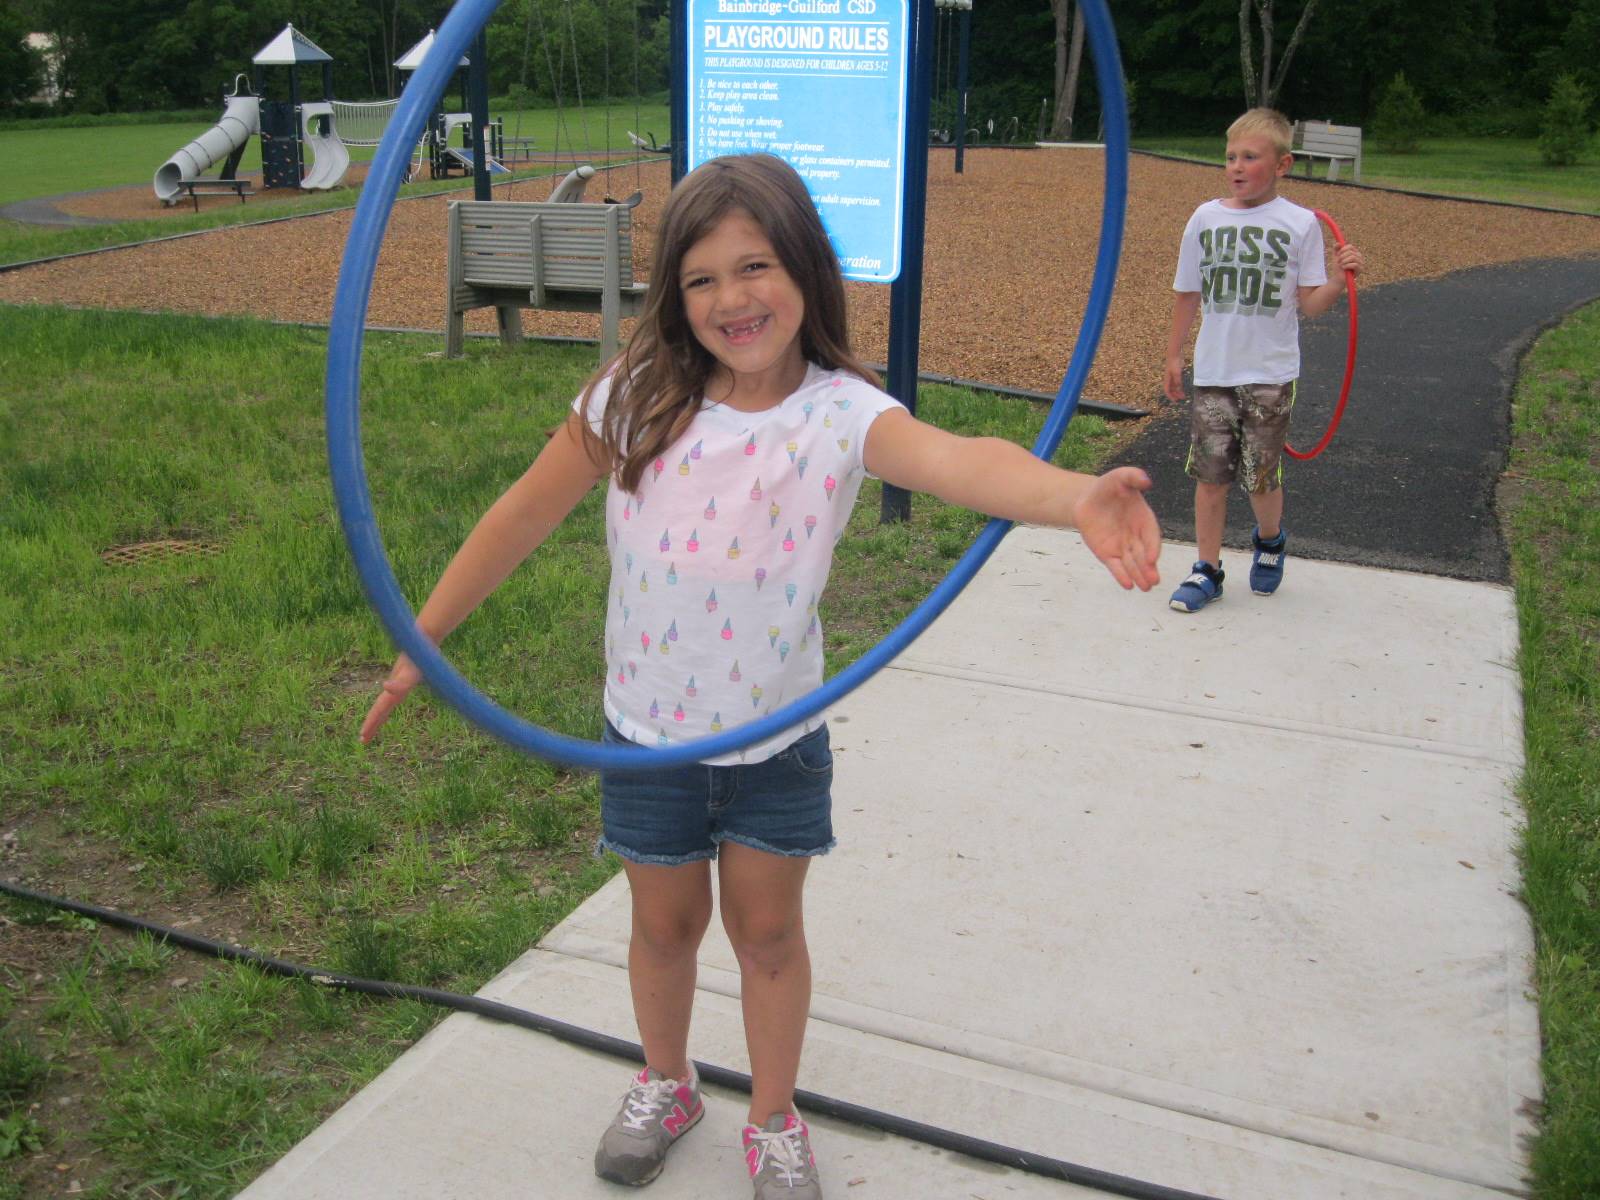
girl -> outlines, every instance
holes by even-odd
[[[920,422],[877,387],[848,344],[842,273],[801,178],[780,158],[751,154],[707,161],[676,187],[663,212],[646,309],[628,346],[586,386],[566,424],[471,532],[416,619],[427,636],[441,640],[537,547],[600,478],[608,479],[607,522],[612,568],[606,627],[605,740],[655,745],[699,737],[764,714],[818,686],[824,673],[818,603],[864,473],[1003,518],[1075,527],[1124,589],[1157,583],[1158,525],[1142,494],[1151,484],[1143,472],[1126,467],[1097,478],[1061,471],[1006,440],[960,438]],[[687,1045],[698,947],[712,917],[711,861],[716,860],[723,923],[739,962],[752,1089],[743,1143],[756,1199],[817,1200],[821,1194],[806,1127],[791,1109],[812,982],[802,917],[802,890],[810,858],[831,849],[831,756],[826,725],[816,718],[742,752],[688,768],[601,772],[603,847],[621,856],[632,894],[629,982],[646,1061],[596,1151],[597,1174],[633,1186],[655,1179],[671,1147],[704,1113]],[[360,730],[367,742],[421,677],[402,655]]]

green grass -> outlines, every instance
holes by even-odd
[[[25,165],[0,177],[0,206],[14,201],[103,188],[139,185],[148,188],[157,168],[179,149],[207,130],[209,122],[76,128],[0,129],[0,161]],[[199,214],[124,221],[95,227],[53,228],[0,220],[0,265],[254,220],[354,206],[360,191],[349,189],[266,204],[211,204]],[[535,137],[538,150],[632,149],[626,132],[653,131],[659,141],[667,141],[668,113],[664,103],[634,103],[630,100],[603,105],[504,112],[492,108],[492,115],[503,117],[506,136]],[[471,187],[470,180],[427,181],[425,169],[421,181],[401,188],[402,196]],[[559,169],[549,165],[512,162],[515,177],[543,176]],[[259,138],[249,140],[240,171],[259,171]],[[372,148],[351,147],[352,162],[370,161]],[[153,215],[160,208],[152,190],[149,194]]]
[[[1582,162],[1572,167],[1556,168],[1543,165],[1535,140],[1508,138],[1424,139],[1419,153],[1406,155],[1385,153],[1367,139],[1363,146],[1363,184],[1600,214],[1600,140]],[[1183,137],[1134,138],[1134,148],[1221,163],[1225,141],[1220,134],[1213,138]],[[1319,165],[1316,177],[1324,175]]]
[[[1540,1198],[1578,1200],[1600,1194],[1600,449],[1600,309],[1593,305],[1542,339],[1526,358],[1516,398],[1510,480],[1515,495],[1505,515],[1511,544],[1520,626],[1527,764],[1521,790],[1528,814],[1522,849],[1525,900],[1534,919],[1538,949],[1536,967],[1544,1051],[1545,1125],[1533,1155]]]
[[[0,823],[19,840],[7,859],[62,892],[148,914],[199,917],[188,928],[324,967],[470,993],[535,941],[613,871],[589,855],[598,822],[594,779],[522,757],[487,740],[424,694],[413,698],[369,751],[353,735],[393,654],[361,593],[333,515],[319,406],[326,335],[250,321],[7,308],[7,368],[0,387],[0,721]],[[55,1192],[54,1162],[71,1161],[89,1196],[232,1196],[443,1015],[437,1010],[337,996],[163,948],[58,911],[6,900],[0,995],[0,1116],[1,1196]],[[460,362],[436,358],[437,338],[371,336],[365,361],[363,437],[381,531],[402,588],[418,602],[484,507],[523,470],[594,364],[593,349],[530,344],[513,352],[476,340]],[[598,492],[447,644],[452,659],[493,698],[539,723],[585,738],[598,734],[606,557]],[[876,485],[865,488],[825,602],[832,670],[856,656],[938,581],[982,520],[921,498],[911,524],[880,531]],[[1028,403],[929,387],[922,411],[944,426],[1032,441],[1044,413]],[[221,551],[108,566],[101,550],[160,538],[209,543]],[[1103,421],[1079,417],[1062,459],[1085,464],[1107,454],[1115,436]]]

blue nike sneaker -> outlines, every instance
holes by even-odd
[[[1169,602],[1170,608],[1183,612],[1197,612],[1208,604],[1222,599],[1225,574],[1223,569],[1202,560],[1195,563],[1191,573],[1176,589]]]
[[[1258,526],[1253,533],[1254,550],[1250,572],[1250,583],[1253,593],[1266,597],[1274,594],[1282,581],[1284,566],[1286,539],[1286,531],[1281,529],[1276,538],[1271,541],[1263,541]]]

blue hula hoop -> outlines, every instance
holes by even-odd
[[[378,253],[401,181],[424,123],[458,63],[497,6],[499,0],[458,0],[436,33],[434,44],[405,90],[375,156],[355,210],[334,297],[326,370],[326,424],[332,484],[345,536],[366,594],[396,646],[412,659],[435,692],[469,721],[509,745],[555,762],[596,770],[679,766],[730,753],[777,734],[813,716],[855,689],[898,655],[943,612],[998,547],[1012,522],[992,519],[942,582],[880,643],[814,691],[761,718],[725,732],[664,748],[612,747],[551,732],[511,714],[480,693],[418,629],[382,546],[366,480],[359,424],[360,369],[366,318]],[[1074,411],[1107,319],[1123,237],[1128,169],[1128,121],[1120,61],[1106,0],[1084,0],[1088,39],[1099,82],[1105,126],[1105,188],[1099,249],[1087,305],[1067,371],[1032,453],[1046,459],[1056,450]]]

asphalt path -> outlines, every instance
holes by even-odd
[[[1301,556],[1484,581],[1506,582],[1509,563],[1495,513],[1496,486],[1508,458],[1511,397],[1522,355],[1538,334],[1581,305],[1600,297],[1600,259],[1555,259],[1469,269],[1433,279],[1405,281],[1359,291],[1359,362],[1345,416],[1328,450],[1309,463],[1285,459],[1286,517],[1291,556]],[[1183,473],[1188,444],[1188,407],[1183,404],[1157,420],[1113,462],[1142,466],[1155,480],[1153,498],[1167,538],[1193,544],[1193,482]],[[1290,443],[1306,450],[1319,440],[1335,405],[1344,369],[1347,338],[1346,308],[1342,303],[1334,312],[1302,325],[1302,372]],[[1224,565],[1242,571],[1253,521],[1244,495],[1230,499]]]

